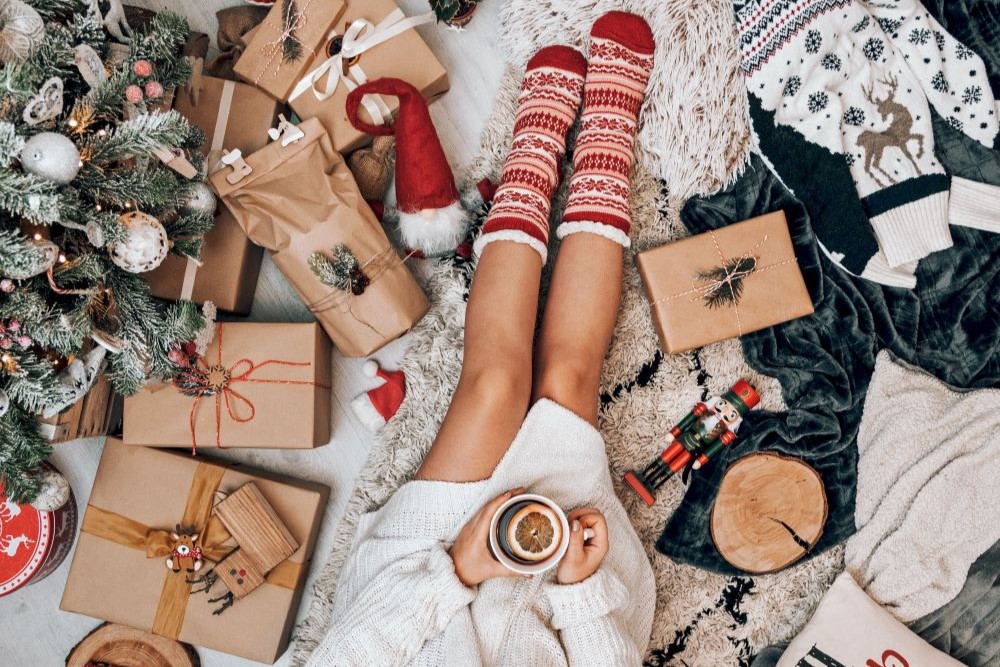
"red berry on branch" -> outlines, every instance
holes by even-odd
[[[7,328],[9,331],[16,332],[20,331],[21,327],[21,323],[15,319],[13,319],[8,322]]]
[[[184,354],[179,348],[174,348],[168,351],[168,358],[172,363],[177,364],[181,364],[186,358]]]
[[[9,293],[14,290],[15,286],[12,280],[8,279],[2,279],[0,282],[0,291],[5,293]]]
[[[161,83],[156,81],[150,81],[145,84],[145,92],[146,96],[153,99],[157,99],[163,96],[164,93],[164,89]]]
[[[187,356],[194,355],[197,349],[196,345],[194,341],[188,341],[182,345],[182,349]]]
[[[27,348],[33,345],[33,340],[28,336],[20,336],[17,340],[18,344],[23,348]]]
[[[9,337],[0,338],[0,349],[9,350],[13,346],[13,342]]]
[[[145,98],[142,89],[137,85],[132,85],[126,86],[125,95],[128,102],[134,104],[138,104]]]
[[[149,77],[153,72],[153,67],[149,61],[143,59],[136,61],[133,65],[133,72],[140,77]]]

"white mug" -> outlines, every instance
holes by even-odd
[[[556,566],[566,553],[570,540],[570,526],[565,512],[554,502],[548,498],[537,494],[524,493],[512,497],[503,503],[492,518],[489,533],[489,544],[491,552],[496,560],[509,569],[519,574],[532,575],[544,572]],[[553,554],[544,560],[532,563],[526,563],[512,558],[500,543],[499,526],[504,515],[512,506],[527,502],[533,502],[542,504],[551,509],[558,519],[561,530],[561,537],[559,545]],[[591,529],[584,529],[584,541],[591,539],[595,535]]]

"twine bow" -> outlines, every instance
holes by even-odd
[[[350,92],[367,81],[367,76],[356,61],[360,55],[418,25],[435,22],[435,14],[431,12],[407,18],[398,7],[377,24],[363,18],[354,20],[344,32],[340,49],[309,72],[296,84],[288,98],[290,103],[308,91],[312,91],[317,100],[324,101],[332,97],[341,81]],[[376,125],[383,125],[391,116],[391,111],[380,95],[365,95],[361,102]],[[334,30],[327,37],[328,41],[339,37]],[[328,74],[325,85],[318,86],[321,79]]]
[[[295,32],[306,26],[307,20],[306,13],[313,0],[307,0],[302,8],[298,10],[295,3],[289,2],[286,7],[282,26],[275,26],[265,20],[264,24],[279,32],[275,39],[265,43],[262,49],[262,54],[267,58],[254,80],[254,84],[258,85],[260,80],[270,68],[275,59],[280,56],[283,60],[287,40],[293,40],[301,46],[305,46],[297,36]],[[281,61],[273,71],[277,72],[281,65]]]
[[[740,314],[739,303],[743,288],[743,280],[748,276],[798,261],[795,257],[761,267],[756,253],[766,242],[768,238],[766,234],[749,250],[735,258],[729,259],[723,251],[714,231],[707,232],[712,240],[720,262],[719,266],[698,273],[692,281],[691,289],[655,301],[652,305],[657,305],[681,297],[694,294],[689,301],[703,300],[711,308],[727,304],[732,305],[739,337],[744,334]]]
[[[199,406],[203,397],[215,397],[215,446],[221,448],[222,406],[224,402],[229,419],[237,423],[248,423],[254,419],[256,412],[253,402],[232,387],[237,383],[248,383],[302,385],[330,388],[326,385],[311,381],[261,379],[252,377],[259,369],[272,365],[303,367],[311,366],[311,362],[297,362],[269,359],[258,364],[244,357],[228,367],[222,363],[224,325],[220,323],[218,327],[218,350],[216,363],[211,366],[201,354],[193,355],[194,362],[177,373],[173,379],[173,384],[182,394],[194,398],[189,415],[189,420],[192,442],[192,455],[196,454],[197,441],[196,423]],[[234,408],[235,404],[241,404],[250,411],[247,416],[239,416]]]

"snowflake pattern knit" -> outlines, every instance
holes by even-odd
[[[955,211],[949,209],[949,191],[953,186],[935,157],[931,110],[932,106],[952,126],[989,148],[999,130],[984,64],[978,56],[947,34],[916,0],[735,0],[741,55],[748,90],[773,117],[773,123],[796,129],[804,138],[845,160],[881,252],[871,258],[847,257],[852,266],[869,261],[862,276],[888,284],[900,284],[892,274],[898,267],[911,276],[916,260],[952,245],[948,224],[962,224]],[[825,248],[835,260],[862,250],[849,244]]]
[[[514,241],[529,245],[539,253],[544,264],[547,258],[551,200],[559,179],[562,158],[566,149],[566,136],[576,117],[582,93],[586,62],[580,53],[568,46],[550,46],[542,49],[528,62],[519,97],[512,142],[483,232],[474,245],[476,256],[481,255],[488,243],[499,240]]]
[[[633,150],[639,113],[653,64],[654,41],[650,28],[641,17],[623,12],[610,12],[595,22],[591,34],[590,54],[584,90],[584,106],[574,154],[574,172],[569,184],[569,197],[562,222],[557,231],[559,239],[579,231],[599,234],[625,247],[630,245],[629,176],[634,157]]]

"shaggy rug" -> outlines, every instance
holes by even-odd
[[[698,401],[727,388],[737,378],[746,377],[761,391],[763,410],[784,410],[780,387],[774,379],[758,375],[747,365],[738,340],[729,340],[678,356],[661,353],[632,255],[686,234],[677,214],[688,197],[710,194],[735,181],[747,161],[752,143],[730,0],[510,0],[502,13],[499,41],[507,47],[510,66],[503,80],[493,114],[482,135],[480,156],[463,177],[467,183],[498,177],[510,140],[520,76],[527,59],[542,46],[561,43],[584,49],[591,24],[608,10],[623,9],[643,15],[652,26],[658,45],[649,96],[643,110],[636,169],[633,175],[633,252],[626,253],[622,306],[602,380],[600,427],[607,444],[614,479],[643,464],[662,447],[663,434]],[[721,667],[749,665],[752,655],[766,646],[789,641],[801,628],[843,564],[840,547],[780,573],[763,576],[726,576],[675,563],[655,550],[655,541],[685,493],[679,480],[661,490],[656,507],[649,508],[624,488],[618,489],[656,573],[658,603],[646,664],[656,666]],[[423,266],[432,309],[413,331],[403,367],[408,379],[407,398],[395,418],[382,429],[359,479],[320,579],[309,615],[297,631],[294,662],[300,665],[323,637],[330,620],[330,603],[360,515],[378,508],[415,473],[444,416],[461,369],[464,312],[474,267],[456,256]],[[552,216],[557,220],[563,203],[557,200]]]

